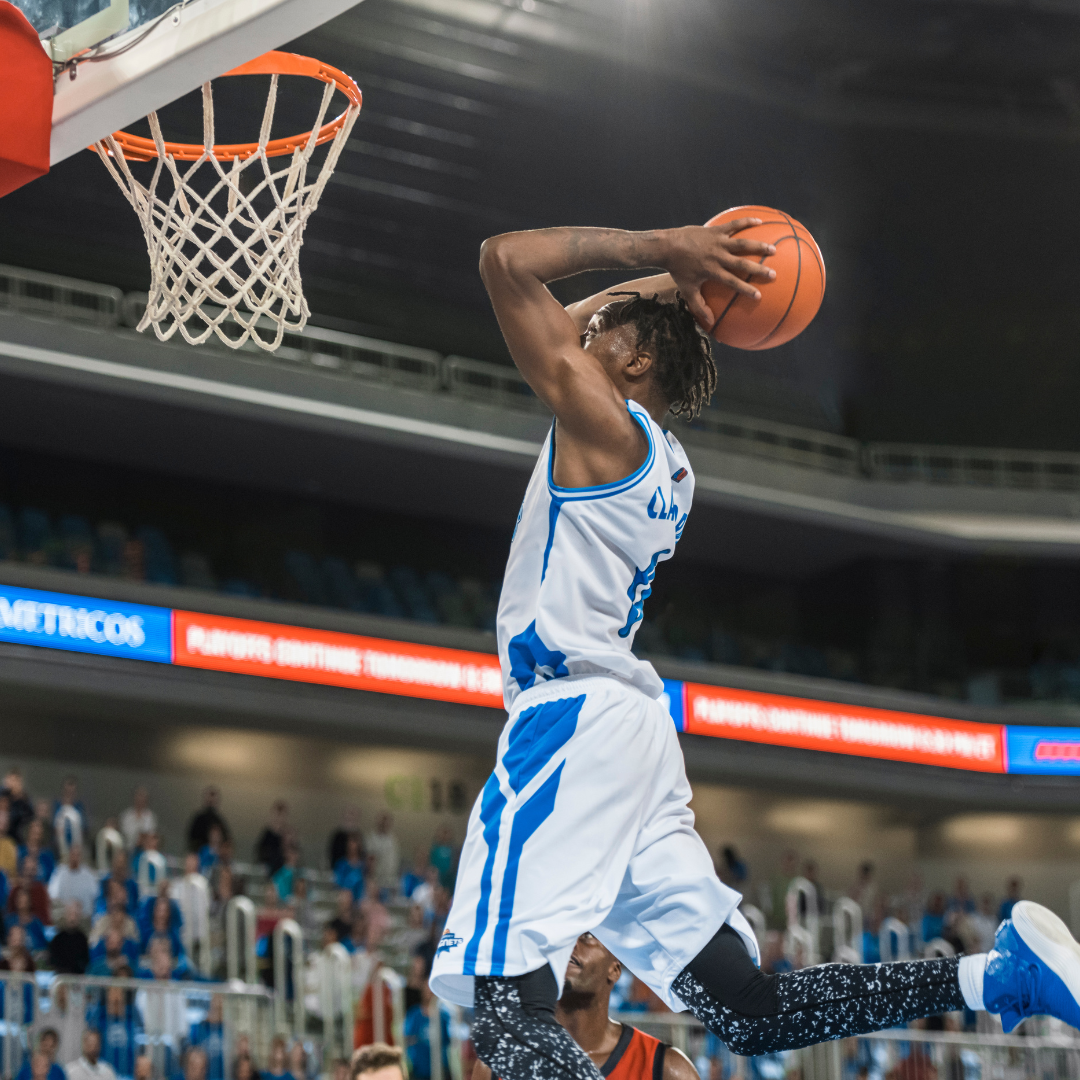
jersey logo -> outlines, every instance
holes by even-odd
[[[677,483],[684,479],[688,474],[688,470],[685,468],[680,468],[677,472],[672,475],[672,480]]]
[[[459,937],[448,930],[441,937],[437,950],[437,955],[447,952],[463,943],[463,938]]]
[[[659,486],[653,494],[648,505],[647,512],[650,518],[662,520],[677,520],[679,509],[675,502],[674,492],[669,493],[670,505],[665,501],[662,490]],[[659,507],[657,504],[659,499]]]
[[[663,549],[652,556],[648,567],[644,570],[636,568],[633,580],[627,594],[632,602],[625,626],[618,632],[620,637],[624,638],[628,637],[634,625],[643,618],[643,603],[651,594],[651,584],[655,577],[656,567],[659,557],[664,554],[670,554],[670,549]],[[642,589],[640,596],[636,591]]]

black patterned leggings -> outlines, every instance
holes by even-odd
[[[844,1037],[886,1029],[916,1019],[964,1008],[958,977],[959,958],[950,958],[866,965],[828,964],[779,975],[766,975],[755,966],[737,932],[726,924],[674,982],[672,988],[697,1018],[737,1054],[750,1056],[798,1048]]]

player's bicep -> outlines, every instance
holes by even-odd
[[[674,1047],[669,1046],[665,1053],[663,1069],[663,1080],[700,1080],[699,1074],[690,1059],[681,1051]]]

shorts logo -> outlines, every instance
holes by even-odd
[[[448,930],[442,935],[436,954],[437,955],[447,952],[463,943],[463,939]]]

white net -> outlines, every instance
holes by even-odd
[[[336,85],[326,84],[318,117],[307,140],[290,155],[271,157],[266,153],[276,104],[278,76],[273,74],[256,152],[220,162],[214,153],[214,115],[211,83],[203,84],[203,152],[195,161],[179,161],[168,153],[156,112],[147,117],[156,151],[152,174],[146,184],[137,179],[115,135],[94,144],[98,153],[138,215],[151,259],[151,283],[147,307],[137,329],[153,326],[158,339],[168,340],[178,332],[190,344],[202,344],[213,334],[230,347],[241,348],[249,339],[268,352],[278,348],[285,333],[302,331],[310,314],[303,292],[298,262],[304,229],[334,168],[360,110],[352,100],[316,174],[312,158]]]

